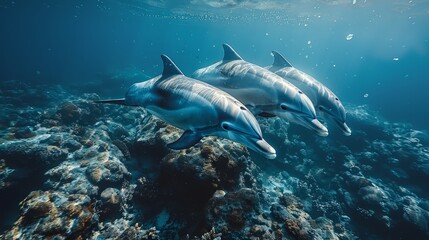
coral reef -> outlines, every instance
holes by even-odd
[[[58,86],[32,85],[10,81],[1,83],[0,156],[0,183],[1,239],[270,239],[397,239],[404,238],[423,239],[429,237],[429,203],[427,194],[429,187],[426,183],[429,179],[429,134],[405,124],[389,123],[363,106],[348,106],[350,125],[353,129],[352,137],[344,137],[334,131],[326,139],[316,136],[306,129],[276,118],[258,118],[265,137],[277,150],[279,158],[272,160],[263,159],[239,144],[221,138],[207,137],[191,148],[179,151],[169,149],[165,146],[179,137],[181,131],[155,118],[141,108],[95,104],[91,101],[100,98],[95,94],[74,95]]]
[[[80,194],[76,194],[66,195],[62,192],[49,191],[45,192],[41,191],[33,191],[20,203],[21,215],[12,228],[5,235],[5,239],[44,239],[53,235],[58,239],[75,239],[87,237],[91,231],[92,225],[97,224],[98,217],[95,213],[94,204],[88,196]]]

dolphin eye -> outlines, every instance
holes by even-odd
[[[228,124],[224,123],[222,123],[221,126],[224,130],[228,131],[231,130],[230,126]]]
[[[247,109],[243,106],[240,106],[241,111],[242,110],[246,110]]]
[[[242,131],[240,131],[240,130],[233,127],[230,124],[226,123],[222,123],[221,126],[225,131],[229,131],[238,133],[243,134],[247,134],[245,133]]]
[[[285,104],[281,104],[280,106],[282,110],[288,110],[287,106]]]
[[[299,95],[300,94],[302,94],[304,93],[300,90],[298,90]]]
[[[335,97],[335,100],[338,101],[339,101],[338,97]]]

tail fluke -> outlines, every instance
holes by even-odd
[[[114,99],[100,100],[96,100],[93,102],[98,103],[107,103],[114,104],[123,105],[127,105],[125,99],[126,98],[123,98],[119,99]]]

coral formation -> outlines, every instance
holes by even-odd
[[[422,239],[429,237],[429,202],[427,198],[429,174],[429,134],[405,124],[392,124],[385,121],[376,113],[369,112],[366,107],[348,105],[350,125],[355,129],[352,137],[347,138],[333,133],[327,138],[318,137],[300,127],[275,118],[259,118],[265,138],[278,149],[278,158],[274,160],[263,159],[239,144],[221,138],[207,137],[193,147],[179,151],[169,149],[165,146],[179,137],[181,131],[159,120],[140,108],[95,104],[91,101],[99,98],[96,94],[72,95],[60,87],[23,85],[19,90],[14,82],[2,82],[0,146],[0,210],[3,214],[1,221],[1,239],[155,239],[345,239],[390,237]],[[46,89],[50,93],[43,97],[39,89]],[[32,100],[38,103],[29,107]]]

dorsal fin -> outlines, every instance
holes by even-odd
[[[175,75],[184,75],[182,72],[176,65],[169,57],[165,55],[161,55],[161,56],[163,63],[163,72],[161,78],[158,80],[162,80]]]
[[[243,60],[233,48],[229,45],[225,43],[223,45],[224,51],[224,55],[223,62],[227,62],[235,60]]]
[[[272,66],[277,67],[293,67],[281,54],[276,51],[272,51],[272,54],[274,58],[274,62],[273,62]]]

